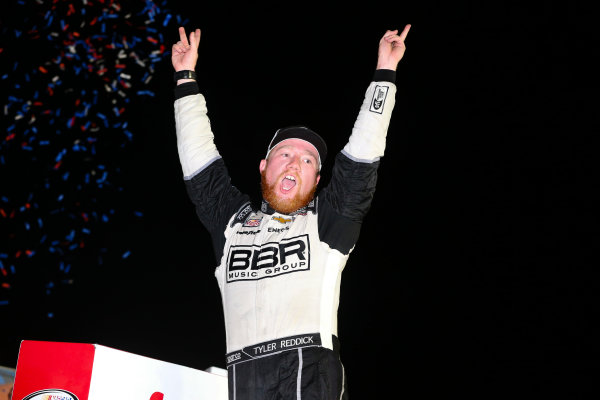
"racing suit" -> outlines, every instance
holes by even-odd
[[[340,360],[337,333],[337,318],[341,273],[358,238],[362,220],[370,207],[375,188],[378,167],[385,148],[385,140],[395,100],[395,70],[377,70],[369,86],[347,144],[336,156],[330,181],[308,205],[290,214],[277,213],[263,200],[259,207],[254,207],[247,196],[231,185],[227,169],[215,145],[204,98],[194,81],[176,86],[174,107],[178,150],[186,187],[201,222],[210,233],[217,262],[215,273],[221,294],[226,328],[226,354],[230,399],[297,398],[340,399],[347,393],[343,367]]]

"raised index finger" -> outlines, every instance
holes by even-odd
[[[189,44],[188,40],[186,36],[185,29],[184,27],[179,27],[179,30],[180,40],[184,45],[188,46]]]
[[[411,25],[409,24],[407,24],[402,32],[399,37],[402,40],[400,41],[404,41],[410,29]]]

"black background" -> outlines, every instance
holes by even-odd
[[[190,19],[185,28],[203,30],[197,70],[201,89],[206,97],[216,143],[231,173],[233,184],[258,198],[258,166],[272,132],[285,125],[307,124],[326,138],[332,155],[345,144],[375,66],[378,42],[385,30],[412,24],[397,77],[398,93],[374,201],[357,245],[343,273],[339,314],[339,336],[352,399],[381,397],[390,391],[401,398],[422,398],[443,394],[482,398],[560,393],[572,396],[593,391],[589,375],[597,370],[597,306],[591,254],[598,246],[598,220],[592,195],[597,184],[592,136],[598,125],[587,120],[593,109],[591,82],[584,78],[594,44],[588,10],[555,4],[525,5],[515,2],[411,2],[348,4],[337,7],[299,3],[222,5],[169,1],[170,9]],[[0,365],[14,367],[22,339],[95,343],[194,368],[224,367],[225,341],[220,297],[213,271],[215,264],[209,237],[200,224],[185,191],[176,150],[172,101],[172,67],[167,59],[156,70],[158,96],[131,106],[131,128],[141,133],[123,162],[124,208],[143,208],[144,218],[108,228],[95,240],[107,248],[127,242],[133,254],[126,264],[118,260],[73,271],[74,284],[56,293],[51,300],[23,293],[3,312]],[[331,166],[332,157],[324,164],[323,182]],[[56,317],[45,317],[49,300]],[[175,28],[169,41],[178,40]]]

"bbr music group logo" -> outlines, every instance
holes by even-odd
[[[229,250],[227,261],[227,282],[231,282],[245,280],[255,280],[277,276],[292,272],[310,270],[310,252],[309,239],[307,234],[295,237],[283,239],[279,242],[271,242],[260,245],[246,245],[232,246]]]

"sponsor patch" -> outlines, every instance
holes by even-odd
[[[382,114],[389,87],[385,86],[379,86],[378,84],[375,88],[369,111],[378,113]]]
[[[285,224],[293,221],[293,219],[291,218],[286,218],[278,216],[273,216],[272,219],[276,221],[282,223],[280,224]]]
[[[295,237],[283,239],[278,242],[270,242],[259,245],[243,245],[230,247],[227,259],[227,282],[231,282],[249,280],[256,280],[273,277],[289,273],[310,270],[310,257],[309,236],[306,234]]]
[[[242,230],[240,231],[236,231],[236,234],[241,235],[255,235],[259,233],[261,231],[259,230],[253,230],[255,231],[250,230],[246,231]]]
[[[255,227],[259,226],[262,220],[262,216],[261,218],[255,218],[257,219],[252,218],[247,220],[246,221],[243,225],[243,227]]]
[[[248,217],[252,210],[251,204],[247,203],[246,203],[240,210],[237,214],[233,220],[231,224],[231,228],[236,223],[240,223],[244,222],[247,217]]]
[[[267,231],[271,233],[280,233],[284,232],[288,230],[290,230],[290,226],[283,226],[285,227],[278,228],[268,227],[268,229]]]

